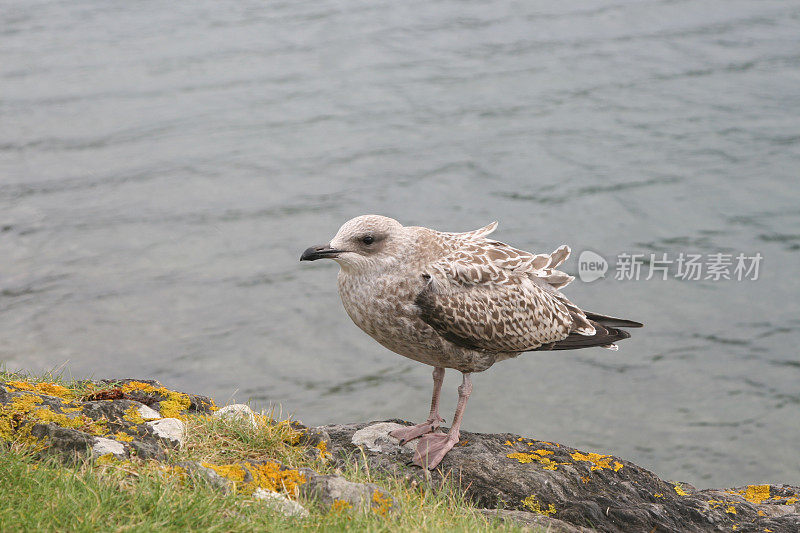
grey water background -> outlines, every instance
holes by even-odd
[[[498,218],[497,238],[527,250],[549,251],[566,242],[574,250],[565,270],[576,273],[578,252],[591,249],[613,262],[618,253],[761,253],[764,257],[757,281],[653,280],[575,282],[564,292],[581,307],[646,322],[616,353],[603,350],[525,354],[476,376],[463,428],[473,431],[516,433],[628,458],[668,478],[710,487],[760,482],[800,483],[800,281],[800,3],[768,0],[517,2],[408,1],[141,2],[32,0],[0,3],[0,358],[7,368],[40,372],[57,368],[75,376],[155,378],[178,389],[284,409],[309,425],[391,418],[422,419],[428,412],[431,369],[383,349],[354,326],[338,303],[334,262],[297,263],[302,249],[329,239],[343,221],[362,213],[382,213],[408,223],[452,231],[471,230]],[[460,376],[451,370],[445,381],[443,413],[450,420]]]

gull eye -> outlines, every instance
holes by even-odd
[[[371,235],[367,235],[362,238],[362,242],[366,245],[369,245],[373,243],[374,241],[374,237]]]

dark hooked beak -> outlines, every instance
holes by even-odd
[[[333,248],[328,244],[323,245],[318,245],[310,247],[303,252],[300,258],[300,261],[312,261],[324,258],[335,258],[342,251]]]

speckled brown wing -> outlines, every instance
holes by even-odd
[[[416,298],[415,303],[419,307],[422,319],[446,339],[458,345],[487,352],[521,352],[535,349],[542,345],[559,341],[567,337],[573,328],[573,322],[569,308],[559,297],[534,283],[527,275],[510,272],[490,262],[482,263],[452,257],[434,264],[425,275],[428,282]]]

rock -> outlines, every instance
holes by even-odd
[[[358,483],[349,481],[340,476],[332,475],[318,475],[307,480],[305,484],[300,486],[300,492],[303,497],[313,501],[327,510],[343,510],[347,509],[360,510],[369,509],[383,516],[396,510],[396,504],[393,496],[373,483]]]
[[[238,419],[247,421],[253,428],[257,427],[257,424],[254,413],[250,407],[244,404],[231,404],[220,409],[213,415],[218,418],[231,419]]]
[[[389,453],[401,453],[405,451],[412,454],[415,452],[418,439],[413,440],[400,447],[399,440],[389,435],[390,432],[403,427],[401,424],[390,422],[383,422],[367,426],[355,432],[351,439],[352,444],[359,446],[363,446],[367,449],[374,452]]]
[[[445,477],[459,484],[467,497],[478,507],[524,512],[557,519],[576,527],[583,527],[611,533],[662,531],[764,531],[796,533],[800,530],[798,507],[800,487],[783,485],[751,486],[727,490],[698,490],[688,484],[667,481],[628,461],[609,455],[581,451],[567,446],[511,434],[482,434],[462,432],[460,443],[450,451],[437,469],[429,474],[411,463],[412,449],[398,446],[388,434],[401,421],[391,420],[382,422],[321,426],[331,439],[329,449],[335,461],[345,463],[361,445],[370,468],[418,482],[440,483]],[[502,518],[526,518],[530,515],[507,515]]]
[[[146,420],[149,420],[161,418],[161,416],[159,412],[143,404],[139,406],[138,410],[141,417]]]
[[[583,527],[575,526],[561,520],[535,513],[526,511],[503,510],[497,509],[479,509],[477,510],[489,519],[498,519],[502,522],[510,522],[525,526],[532,526],[543,528],[549,533],[592,533],[594,530]]]
[[[181,446],[184,436],[184,423],[176,417],[160,418],[167,410],[179,416],[212,408],[213,403],[210,399],[169,390],[154,381],[128,380],[91,382],[96,391],[77,399],[71,391],[55,383],[38,383],[8,380],[0,383],[0,439],[9,441],[21,439],[45,452],[54,452],[66,457],[106,455],[110,453],[117,457],[135,456],[146,459],[165,460],[167,450]],[[150,407],[147,403],[162,409],[161,413]]]
[[[158,420],[150,421],[146,423],[153,431],[156,435],[179,446],[183,444],[185,433],[185,425],[181,420],[174,418],[163,418]]]
[[[92,447],[92,455],[97,457],[109,454],[111,454],[119,458],[123,458],[127,457],[127,451],[124,445],[118,441],[100,437],[95,437],[93,446]]]
[[[309,513],[303,506],[280,493],[259,488],[254,491],[253,496],[255,499],[265,501],[268,506],[277,510],[287,516],[308,517]]]

